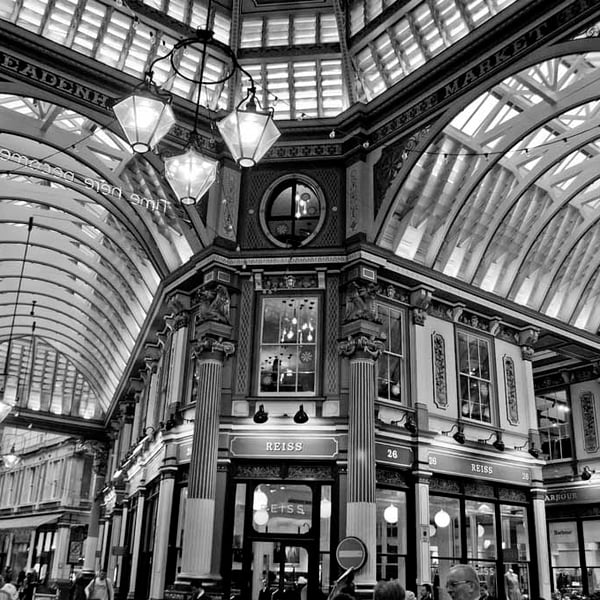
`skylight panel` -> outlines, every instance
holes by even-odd
[[[99,36],[103,20],[107,10],[105,6],[93,0],[89,0],[85,5],[81,16],[81,20],[73,41],[73,49],[87,56],[92,56]]]
[[[214,35],[215,39],[227,45],[230,45],[231,27],[231,19],[221,12],[217,12],[215,15],[213,26]]]
[[[177,20],[181,22],[185,22],[185,16],[187,5],[187,0],[169,0],[166,11],[168,15]]]
[[[326,61],[321,61],[321,93],[324,113],[322,116],[326,117],[337,115],[345,109],[343,88],[342,81],[342,68],[340,60],[330,60]]]
[[[437,11],[448,40],[452,43],[457,41],[466,35],[469,30],[461,14],[461,11],[457,8],[455,0],[441,0],[437,2]]]
[[[262,19],[244,19],[242,24],[241,39],[241,48],[249,48],[253,47],[257,48],[262,46],[262,35],[263,23]]]
[[[128,37],[129,32],[133,25],[133,19],[114,10],[107,25],[96,55],[97,59],[110,66],[118,67],[120,62],[124,47],[124,42]]]
[[[313,44],[317,42],[317,20],[316,15],[310,15],[298,16],[293,19],[293,37],[292,42],[294,45],[309,44]]]
[[[152,46],[154,33],[150,28],[139,22],[135,27],[135,31],[131,43],[124,61],[123,70],[127,73],[140,77],[145,73],[149,55]]]
[[[469,14],[476,27],[480,25],[487,20],[492,16],[486,3],[484,0],[467,0],[464,4],[466,10]]]
[[[162,0],[143,0],[143,3],[149,6],[158,10],[161,10],[163,4]]]
[[[289,45],[289,18],[271,17],[267,19],[266,28],[266,46],[285,46]]]
[[[72,0],[57,0],[51,8],[47,18],[43,33],[44,37],[63,45],[66,43],[67,36],[77,8],[77,3]]]
[[[197,29],[198,28],[205,29],[207,25],[207,5],[196,2],[191,2],[191,10],[192,12],[190,20],[190,26]]]
[[[16,0],[5,0],[2,2],[0,2],[0,18],[5,20],[12,21],[13,14],[17,6]]]
[[[40,33],[43,17],[45,13],[46,3],[41,0],[26,0],[23,4],[15,24],[29,31],[36,33]]]
[[[332,43],[339,42],[339,33],[336,20],[334,15],[324,14],[320,14],[320,43]]]
[[[316,65],[315,61],[307,61],[303,62],[298,62],[293,65],[293,81],[296,110],[305,113],[310,116],[314,117],[318,116],[316,72]]]

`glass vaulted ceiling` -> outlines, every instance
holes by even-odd
[[[597,176],[600,169],[600,51],[551,58],[506,78],[463,108],[421,154],[396,195],[391,215],[381,237],[382,244],[402,256],[592,333],[600,328],[600,313],[597,309],[600,291],[600,183]]]
[[[239,2],[240,14],[234,14],[220,3],[213,3],[212,28],[216,38],[237,50],[242,64],[255,80],[262,106],[274,106],[276,119],[337,116],[354,101],[370,101],[500,12],[516,0],[427,0],[420,2],[404,2],[388,0],[352,0],[347,3],[347,15],[341,15],[335,7],[344,3],[337,0],[326,0],[316,3],[297,0],[286,4],[286,11],[277,11],[274,2]],[[167,53],[180,36],[159,16],[163,13],[188,28],[187,34],[206,26],[208,1],[194,0],[60,0],[0,0],[0,17],[38,35],[141,79],[154,59]],[[155,80],[173,93],[189,99],[196,99],[194,84],[173,72],[167,60],[155,66]],[[203,87],[203,103],[212,108],[227,108],[229,90]],[[180,58],[179,70],[190,77],[197,73],[200,65],[198,53],[191,46]],[[206,63],[205,77],[210,80],[219,79],[229,63],[223,57],[213,54]],[[157,14],[148,17],[148,10],[135,11],[142,4]],[[241,81],[242,92],[249,82]]]
[[[161,280],[192,257],[192,244],[188,241],[185,221],[175,217],[159,175],[147,162],[134,158],[124,141],[75,112],[38,100],[0,93],[0,366],[7,366],[5,398],[23,408],[85,418],[101,418],[119,382]]]

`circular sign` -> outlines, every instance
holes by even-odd
[[[356,537],[349,536],[342,539],[338,544],[336,551],[336,556],[339,566],[344,569],[352,569],[356,570],[361,568],[365,564],[367,556],[367,549],[363,541]]]

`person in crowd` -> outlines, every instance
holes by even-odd
[[[203,598],[206,600],[208,597],[204,588],[201,581],[195,580],[197,581],[192,582],[191,586],[192,592],[191,600],[199,600]]]
[[[98,572],[98,575],[91,580],[84,590],[87,600],[114,600],[114,594],[112,584],[106,575],[106,571],[103,569]]]
[[[85,589],[88,582],[87,578],[83,575],[82,571],[78,571],[74,578],[70,589],[69,600],[86,600],[86,594]],[[32,581],[31,574],[28,574],[26,581],[26,583],[29,578],[30,583]],[[26,599],[31,600],[31,598]]]
[[[374,588],[373,596],[373,600],[405,600],[406,594],[402,585],[396,580],[392,580],[390,581],[379,581]]]
[[[6,592],[8,594],[9,600],[19,600],[19,594],[16,586],[12,582],[12,569],[10,572],[7,568],[4,578],[4,583],[0,589],[0,591]]]
[[[408,600],[416,600],[416,596],[414,592],[410,590],[406,590],[405,593],[405,599]]]
[[[420,600],[433,600],[433,593],[432,586],[429,584],[424,584],[422,592],[420,598]]]
[[[459,564],[450,568],[447,575],[446,585],[446,589],[452,600],[479,600],[480,594],[480,582],[476,570],[472,565]]]

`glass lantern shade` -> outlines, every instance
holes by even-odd
[[[12,405],[3,400],[0,400],[0,422],[4,421],[6,418],[10,413],[12,409]]]
[[[233,157],[241,167],[250,167],[255,166],[273,145],[281,135],[270,114],[258,112],[254,110],[243,110],[237,109],[216,124],[221,135]]]
[[[149,95],[135,94],[122,100],[113,106],[113,111],[123,130],[134,152],[142,153],[146,152],[157,145],[160,140],[167,134],[175,122],[175,118],[171,106],[159,98]]]
[[[217,161],[208,158],[193,149],[189,148],[184,154],[175,156],[165,159],[165,176],[179,200],[183,205],[193,205],[201,199],[215,181],[217,172]]]

